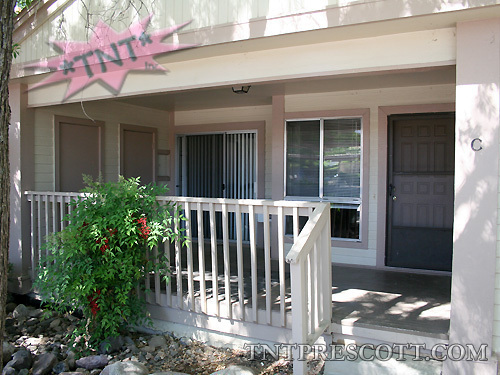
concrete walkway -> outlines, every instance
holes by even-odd
[[[404,272],[336,265],[332,267],[333,291],[333,322],[345,324],[377,326],[416,331],[439,335],[448,333],[450,316],[451,275],[434,275],[413,273],[409,270]]]

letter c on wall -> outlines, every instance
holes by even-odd
[[[481,150],[483,149],[482,144],[482,140],[479,138],[474,138],[471,142],[471,149],[476,152]]]

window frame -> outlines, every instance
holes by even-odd
[[[369,148],[369,131],[370,109],[355,109],[353,110],[341,110],[327,111],[286,113],[284,119],[284,127],[283,182],[283,196],[285,200],[301,200],[317,202],[330,202],[332,208],[348,205],[357,205],[360,217],[359,222],[359,239],[331,237],[332,246],[350,248],[367,249],[368,235],[368,222],[369,200],[368,192],[369,166],[370,153]],[[323,193],[324,177],[324,120],[337,119],[347,119],[349,118],[359,118],[361,122],[361,138],[360,143],[361,147],[360,164],[360,197],[355,199],[339,197],[325,197]],[[287,195],[287,154],[288,150],[287,133],[288,128],[287,124],[293,121],[320,121],[320,158],[319,189],[317,197],[295,196],[291,196]],[[356,210],[356,206],[352,207]]]

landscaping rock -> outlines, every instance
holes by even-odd
[[[4,340],[2,345],[3,347],[3,363],[5,363],[9,362],[11,358],[14,353],[15,349],[15,347],[9,343],[5,341]]]
[[[35,375],[45,375],[51,372],[53,367],[57,362],[57,358],[55,354],[53,353],[44,353],[38,357],[33,366],[32,374]]]
[[[151,353],[155,351],[155,347],[154,346],[150,346],[149,345],[142,347],[141,350],[142,351],[146,353]]]
[[[3,368],[2,375],[16,375],[17,373],[15,369],[9,366],[7,366]]]
[[[11,367],[17,370],[26,369],[30,369],[32,365],[33,361],[32,355],[31,352],[25,349],[21,349],[13,354],[12,357],[11,361],[9,361],[6,365],[6,367]]]
[[[28,308],[24,305],[23,304],[19,304],[13,311],[12,315],[14,319],[20,320],[22,318],[26,319],[29,315],[29,311]]]
[[[113,355],[94,355],[80,359],[77,364],[75,357],[80,349],[75,352],[71,350],[66,334],[71,333],[80,322],[80,318],[67,314],[63,315],[29,306],[19,307],[15,304],[17,320],[13,318],[12,311],[6,319],[6,331],[4,343],[11,345],[5,354],[10,363],[5,368],[3,375],[31,375],[35,374],[58,375],[145,375],[149,374],[164,375],[210,374],[220,368],[228,367],[224,372],[230,374],[239,373],[229,365],[239,365],[260,370],[259,374],[268,375],[272,373],[287,374],[291,373],[291,361],[267,359],[259,359],[259,361],[249,361],[249,355],[245,351],[213,347],[187,337],[178,337],[169,332],[152,335],[131,329],[116,340],[111,342]],[[7,355],[14,349],[13,357]],[[22,315],[27,311],[29,312],[27,316]],[[36,358],[36,365],[32,362]],[[46,361],[47,365],[41,366]]]
[[[6,304],[6,313],[8,314],[14,311],[14,310],[17,306],[17,304],[13,302],[10,302]]]
[[[76,356],[74,352],[72,351],[68,351],[67,354],[66,361],[70,370],[72,370],[76,369]]]
[[[158,347],[162,347],[166,345],[166,340],[164,336],[160,336],[158,335],[151,337],[148,341],[148,346],[151,346],[155,348]]]
[[[256,375],[258,374],[256,370],[248,367],[236,365],[232,365],[227,368],[216,372],[211,374],[212,375]]]
[[[54,319],[51,323],[50,321],[49,327],[53,329],[54,329],[59,326],[60,326],[61,322],[62,321],[58,318]]]
[[[147,368],[143,364],[133,361],[128,361],[126,362],[117,362],[111,365],[106,366],[100,375],[147,375],[149,372]]]
[[[100,344],[99,349],[99,353],[104,354],[109,354],[117,352],[121,350],[125,343],[125,342],[122,336],[117,336],[119,337],[110,337]]]
[[[55,374],[59,374],[61,373],[70,371],[70,369],[67,363],[63,361],[64,362],[60,362],[55,365],[52,370]]]
[[[103,368],[108,364],[108,360],[107,356],[103,355],[97,355],[95,356],[91,356],[80,358],[80,359],[76,361],[76,366],[81,367],[85,369],[90,370],[98,368]]]
[[[29,317],[34,318],[40,318],[43,314],[44,311],[41,309],[36,309],[29,311]]]

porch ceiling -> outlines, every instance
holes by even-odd
[[[455,66],[446,66],[441,67],[400,71],[337,76],[324,79],[299,79],[291,81],[263,84],[253,84],[249,82],[234,84],[235,88],[243,84],[252,86],[247,94],[236,94],[232,92],[231,86],[226,86],[186,91],[154,94],[115,99],[110,99],[118,102],[165,111],[180,111],[204,109],[271,105],[273,95],[286,95],[370,89],[393,87],[420,86],[455,83]]]

